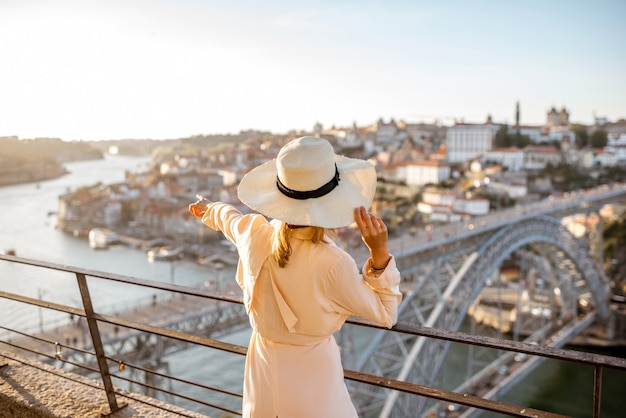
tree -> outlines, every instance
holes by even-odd
[[[511,146],[511,139],[508,134],[508,129],[506,125],[501,125],[495,137],[493,147],[496,148],[506,148]]]
[[[589,137],[587,128],[585,125],[575,124],[570,125],[570,130],[575,133],[575,140],[577,148],[583,148],[587,146],[589,142]]]
[[[502,125],[499,129],[494,139],[493,146],[495,148],[507,148],[513,146],[520,148],[523,148],[531,143],[530,138],[526,135],[522,135],[518,132],[509,134],[508,129],[506,125]]]
[[[590,139],[590,145],[594,148],[603,148],[607,145],[608,141],[608,137],[607,132],[601,129],[597,129],[599,130],[594,131]]]
[[[511,141],[513,145],[519,148],[523,148],[531,144],[532,142],[528,136],[526,135],[522,135],[518,133],[517,133],[512,137]]]

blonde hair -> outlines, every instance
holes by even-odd
[[[279,227],[275,229],[272,244],[272,256],[281,268],[286,266],[292,253],[292,249],[289,240],[290,235],[293,230],[302,227],[292,225],[282,222]],[[325,229],[322,227],[313,227],[314,232],[311,240],[314,244],[325,240]]]

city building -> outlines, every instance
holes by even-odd
[[[450,178],[451,169],[447,163],[439,160],[426,160],[424,161],[412,162],[402,166],[404,179],[407,185],[414,185],[437,184]]]
[[[584,168],[600,167],[612,167],[617,165],[617,156],[615,152],[606,146],[604,150],[588,149],[583,152],[582,164]]]
[[[564,107],[558,112],[554,106],[546,113],[546,127],[550,128],[557,127],[567,127],[569,124],[569,112]]]
[[[399,128],[394,119],[391,119],[389,123],[385,123],[382,118],[377,121],[376,128],[376,144],[386,144],[394,142],[399,132]]]
[[[446,136],[446,149],[448,162],[453,163],[463,162],[481,157],[486,152],[492,149],[494,139],[501,125],[491,123],[490,117],[486,124],[472,124],[460,123],[448,128]]]
[[[498,148],[485,152],[480,160],[484,164],[489,162],[498,164],[510,171],[520,171],[524,169],[524,152],[522,149],[515,147],[510,147],[506,148]]]
[[[563,160],[562,156],[557,148],[553,146],[547,146],[531,145],[524,148],[525,159],[524,168],[528,170],[540,170],[546,167],[547,164],[557,165]]]
[[[469,198],[448,190],[439,190],[435,188],[427,188],[422,195],[422,201],[418,203],[417,209],[428,221],[447,222],[455,222],[460,220],[465,216],[477,216],[484,215],[489,213],[489,200],[482,198]]]

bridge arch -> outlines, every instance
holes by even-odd
[[[417,305],[423,303],[434,303],[425,299],[422,292],[426,280],[418,280],[407,294],[400,311],[400,320],[426,326],[436,327],[455,331],[459,329],[471,304],[475,301],[487,280],[509,255],[527,245],[541,245],[563,253],[575,266],[582,276],[593,297],[599,318],[606,319],[609,314],[608,309],[609,287],[607,281],[594,262],[583,242],[577,238],[557,219],[545,216],[537,216],[513,223],[501,228],[463,257],[461,265],[452,273],[446,288],[441,290],[437,301],[429,312],[429,317],[423,316]],[[402,364],[390,364],[382,365],[373,352],[378,349],[370,347],[366,354],[368,359],[361,364],[364,371],[388,372],[389,377],[429,385],[433,385],[437,379],[449,349],[450,342],[428,339],[424,337],[410,338],[395,336],[393,341],[380,339],[376,344],[380,344],[380,351],[388,357],[391,344],[399,345],[395,350]],[[416,401],[396,392],[390,392],[384,400],[378,400],[383,403],[381,417],[391,416],[392,409],[397,405],[401,411],[423,410],[424,399]],[[550,259],[551,255],[549,251],[540,255]]]
[[[609,284],[603,274],[598,268],[581,240],[577,238],[555,218],[541,216],[524,220],[501,229],[487,240],[477,251],[477,258],[468,272],[466,280],[475,284],[471,300],[466,301],[465,308],[469,308],[469,304],[475,300],[486,281],[510,254],[528,244],[541,243],[546,243],[561,250],[571,260],[582,275],[592,294],[599,317],[607,320],[609,313],[608,301],[609,297]],[[541,255],[551,259],[551,253]]]

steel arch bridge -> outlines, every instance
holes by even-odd
[[[558,212],[553,210],[535,212],[524,210],[521,215],[500,222],[497,226],[485,227],[483,232],[474,231],[470,234],[448,239],[442,244],[412,252],[405,242],[397,244],[394,253],[403,278],[405,296],[399,312],[399,321],[454,331],[459,330],[471,305],[475,302],[494,274],[498,273],[502,262],[514,253],[545,279],[551,295],[558,292],[561,306],[556,319],[576,321],[578,297],[582,294],[591,294],[595,315],[604,321],[608,318],[610,291],[608,281],[599,269],[583,239],[576,238],[560,221],[565,212]],[[393,333],[381,332],[375,338],[356,365],[357,370],[391,378],[431,386],[438,382],[451,342]],[[413,417],[424,412],[428,407],[426,399],[404,395],[399,392],[374,390],[366,387],[351,385],[354,401],[361,415],[387,417]],[[576,203],[568,208],[570,214],[584,207],[588,213],[591,205]],[[626,193],[626,189],[621,189],[620,199]],[[474,225],[464,225],[472,230]]]

